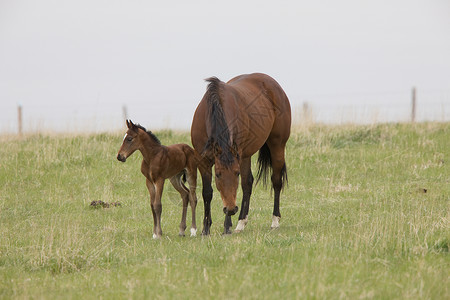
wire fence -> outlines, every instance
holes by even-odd
[[[41,105],[37,103],[22,105],[7,103],[0,103],[0,134],[61,132],[65,133],[96,132],[114,132],[125,129],[124,118],[130,118],[154,130],[161,129],[189,130],[193,115],[197,104],[196,100],[175,103],[151,102],[144,99],[131,99],[125,103],[117,102],[94,102],[88,105],[81,105],[77,103],[60,103],[52,105]],[[341,124],[345,123],[360,124],[367,124],[393,122],[423,122],[427,121],[438,122],[450,122],[450,91],[422,91],[418,90],[415,96],[413,91],[374,93],[335,94],[313,95],[290,95],[292,110],[293,126],[308,123]]]
[[[450,91],[427,91],[417,92],[413,88],[410,92],[389,92],[365,94],[319,95],[302,98],[308,99],[300,105],[294,106],[294,123],[313,123],[340,124],[344,123],[365,124],[395,122],[446,122],[450,121]]]

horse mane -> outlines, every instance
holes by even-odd
[[[160,145],[161,145],[161,143],[157,136],[150,131],[147,131],[146,128],[139,124],[134,124],[136,127],[144,131],[148,134],[151,139]]]
[[[207,85],[207,102],[209,119],[207,117],[211,131],[211,135],[206,143],[204,151],[212,149],[214,152],[216,148],[220,149],[219,159],[225,166],[230,166],[234,160],[234,157],[231,151],[232,147],[230,137],[230,131],[227,124],[222,104],[221,93],[223,82],[216,77],[211,77],[204,80],[210,83]]]

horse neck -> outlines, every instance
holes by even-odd
[[[234,142],[234,138],[238,135],[239,131],[239,122],[234,121],[240,118],[235,114],[239,114],[239,110],[232,107],[229,107],[230,103],[225,102],[222,106],[223,111],[224,115],[224,122],[227,129],[228,135],[227,137],[229,146],[232,146]],[[229,108],[233,112],[229,113],[228,112]],[[222,131],[219,133],[222,134]]]
[[[140,133],[141,144],[141,148],[140,146],[139,149],[143,156],[144,160],[148,163],[150,163],[156,155],[158,153],[162,150],[163,146],[158,143],[151,138],[148,134],[144,132],[145,133]]]

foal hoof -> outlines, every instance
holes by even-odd
[[[158,235],[154,233],[153,235],[153,239],[161,239],[161,235]]]
[[[197,229],[195,228],[191,228],[190,231],[190,235],[191,237],[195,237],[197,234]]]

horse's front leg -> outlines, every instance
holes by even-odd
[[[232,223],[231,216],[227,214],[226,216],[225,214],[224,226],[224,230],[223,234],[225,235],[230,234],[232,234],[232,229],[231,231]]]
[[[152,207],[154,210],[154,214],[156,217],[154,232],[153,237],[154,239],[161,238],[162,234],[161,223],[162,203],[161,202],[164,184],[164,179],[160,179],[156,181],[155,186],[155,197],[154,202]]]
[[[154,224],[153,229],[153,237],[155,237],[156,232],[155,232],[157,221],[156,213],[154,207],[155,197],[156,199],[155,192],[155,187],[153,183],[149,180],[147,179],[146,181],[146,185],[150,195],[150,201],[152,212]]]
[[[199,168],[202,178],[202,182],[203,186],[202,195],[204,203],[204,215],[202,235],[210,235],[210,228],[212,224],[211,214],[211,210],[210,206],[213,194],[213,190],[211,185],[212,177],[212,164],[200,163]]]
[[[252,188],[254,180],[251,170],[251,157],[243,159],[242,160],[240,168],[241,178],[241,185],[243,193],[242,203],[238,223],[235,229],[235,232],[239,232],[243,231],[248,221],[248,216],[250,199],[252,192]]]

